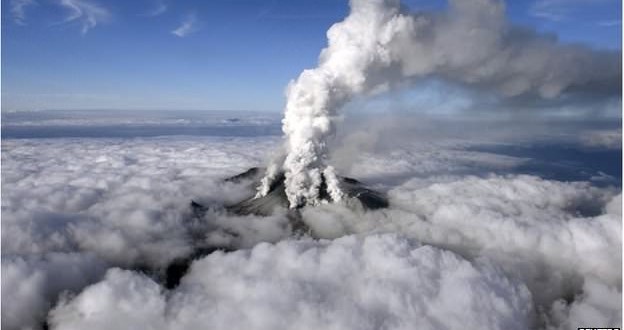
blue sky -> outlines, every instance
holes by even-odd
[[[325,31],[348,14],[347,1],[329,0],[306,1],[295,0],[255,1],[251,0],[177,1],[140,0],[134,1],[108,0],[2,0],[2,111],[48,109],[180,109],[281,111],[284,101],[284,88],[301,70],[315,66],[319,52],[326,44]],[[534,28],[541,32],[555,34],[564,42],[583,43],[599,49],[621,49],[621,0],[528,0],[507,2],[507,12],[511,23]],[[442,0],[409,0],[404,3],[415,10],[442,10],[447,4]]]

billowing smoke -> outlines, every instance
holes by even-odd
[[[450,0],[448,11],[441,13],[408,13],[398,0],[351,0],[351,13],[341,22],[335,24],[327,31],[328,45],[320,54],[318,67],[304,71],[288,87],[283,128],[286,138],[286,156],[271,166],[257,195],[265,195],[275,174],[283,169],[286,176],[286,191],[291,207],[307,204],[319,204],[319,188],[324,180],[332,199],[339,200],[341,196],[333,167],[328,164],[327,140],[333,133],[338,111],[355,96],[378,93],[395,86],[408,84],[424,78],[435,77],[459,84],[490,90],[503,97],[519,98],[524,97],[554,98],[563,93],[614,93],[619,91],[621,76],[620,54],[596,51],[581,46],[561,44],[553,37],[509,25],[505,18],[505,5],[499,0]]]

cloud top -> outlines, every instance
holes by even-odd
[[[452,253],[416,243],[398,235],[388,234],[359,238],[350,236],[331,241],[302,240],[281,242],[275,245],[260,244],[249,250],[230,253],[215,253],[194,263],[190,272],[176,290],[165,295],[153,281],[135,273],[113,269],[109,271],[104,281],[90,287],[73,300],[61,304],[51,312],[52,329],[109,329],[112,322],[119,322],[118,327],[147,327],[157,329],[200,329],[207,328],[254,329],[281,329],[285,328],[308,329],[403,329],[407,328],[432,329],[484,328],[491,329],[525,329],[529,326],[532,307],[529,291],[522,284],[509,279],[497,269],[486,264],[473,265]]]
[[[598,188],[586,182],[559,182],[528,175],[494,175],[489,172],[511,173],[527,159],[474,150],[484,136],[445,139],[410,126],[403,129],[417,135],[404,135],[400,128],[393,128],[404,141],[391,140],[357,159],[351,175],[387,192],[392,207],[378,212],[362,212],[335,203],[302,210],[302,220],[313,237],[294,237],[285,210],[277,210],[272,217],[232,216],[219,212],[217,206],[237,202],[253,193],[251,186],[219,183],[221,179],[259,163],[282,141],[278,138],[184,137],[117,139],[2,139],[2,184],[6,191],[2,199],[2,299],[13,302],[2,306],[2,329],[39,328],[57,305],[53,318],[57,328],[105,327],[104,319],[114,315],[119,328],[135,328],[137,323],[174,328],[192,328],[208,324],[263,325],[269,328],[284,317],[304,328],[340,324],[340,328],[373,328],[385,323],[391,328],[421,320],[423,328],[483,323],[495,329],[509,323],[546,322],[556,329],[602,319],[617,327],[621,308],[621,196],[615,188]],[[167,292],[161,284],[164,269],[175,260],[189,257],[197,248],[220,248],[239,251],[214,253],[195,262],[177,289]],[[201,218],[193,218],[187,205],[191,199],[216,207]],[[521,127],[513,126],[536,141],[532,123]],[[490,313],[465,307],[479,300]],[[102,318],[81,313],[87,309],[101,312]],[[340,316],[360,314],[359,322]],[[552,135],[560,138],[561,132],[553,128]],[[533,305],[537,315],[526,309]]]

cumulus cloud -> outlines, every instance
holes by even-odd
[[[263,161],[265,153],[275,146],[276,141],[269,139],[263,141],[218,139],[205,145],[206,140],[157,139],[143,142],[127,140],[76,140],[68,139],[46,140],[2,140],[2,163],[2,268],[3,300],[12,302],[2,306],[3,329],[20,329],[27,325],[38,329],[59,294],[66,290],[75,291],[98,279],[91,272],[104,271],[101,265],[139,268],[159,274],[174,259],[189,257],[197,247],[221,245],[227,239],[230,246],[251,246],[259,240],[276,241],[288,235],[287,229],[279,227],[285,220],[276,218],[276,225],[248,218],[230,221],[225,229],[213,229],[209,237],[197,236],[217,226],[223,214],[215,214],[215,226],[194,220],[188,206],[191,199],[200,198],[203,202],[221,204],[240,200],[250,193],[236,186],[220,184],[221,179]],[[228,228],[237,225],[241,234],[225,236]],[[218,232],[223,232],[222,239],[217,241]],[[65,155],[62,160],[58,158],[59,152]]]
[[[39,255],[21,256],[2,255],[2,295],[5,302],[2,306],[2,329],[37,329],[42,326],[49,309],[55,304],[61,293],[78,293],[80,289],[100,279],[106,270],[107,264],[92,254],[74,253],[47,253]]]
[[[581,324],[602,324],[606,326],[610,326],[617,327],[622,324],[621,315],[622,307],[621,303],[622,299],[621,287],[606,285],[602,282],[594,279],[590,277],[586,279],[583,285],[582,293],[576,296],[572,304],[568,304],[562,299],[555,302],[552,307],[552,312],[554,321],[553,328],[573,330],[578,329]]]
[[[87,288],[67,306],[64,301],[51,313],[50,320],[53,329],[108,329],[112,328],[121,329],[143,328],[148,329],[161,329],[164,325],[162,316],[165,312],[165,299],[161,296],[162,288],[156,283],[142,275],[114,268],[108,271],[104,281]],[[88,319],[85,323],[79,321],[84,315]]]
[[[620,310],[621,286],[621,195],[614,196],[609,190],[593,188],[586,183],[566,183],[544,180],[530,176],[494,177],[484,179],[475,177],[446,177],[415,179],[389,191],[391,209],[377,212],[354,213],[339,205],[325,205],[304,210],[304,222],[309,225],[315,237],[340,237],[346,233],[363,233],[398,232],[425,243],[453,251],[469,259],[487,258],[526,283],[533,295],[533,299],[540,310],[550,310],[553,304],[563,304],[561,298],[582,294],[584,283],[597,279],[605,286],[616,292],[609,304],[608,314],[613,315]],[[543,317],[550,322],[553,317],[548,312]]]
[[[447,135],[443,126],[417,119],[418,126],[381,125],[373,139],[346,134],[342,171],[389,195],[390,208],[369,213],[336,203],[302,210],[301,216],[309,231],[296,237],[286,209],[278,209],[269,217],[227,215],[221,207],[253,195],[253,182],[221,183],[221,179],[262,163],[282,140],[277,137],[176,137],[121,139],[2,139],[2,300],[13,302],[2,306],[3,329],[42,328],[46,319],[52,328],[118,327],[191,328],[208,325],[245,328],[258,327],[274,328],[282,319],[307,328],[394,328],[415,322],[425,328],[458,328],[460,324],[501,327],[569,328],[598,320],[620,325],[621,267],[621,196],[618,188],[593,186],[587,182],[562,182],[514,173],[527,159],[474,148],[495,140],[511,149],[520,141],[530,144],[544,138],[523,126],[515,128],[521,135],[488,130],[492,135],[477,134],[484,126],[461,125],[471,134]],[[177,287],[165,289],[163,275],[172,263],[198,257]],[[563,130],[548,124],[554,140],[577,138],[578,129]],[[195,217],[188,206],[191,198],[211,208],[203,217]],[[203,256],[198,251],[226,250]],[[66,119],[82,126],[79,116]],[[64,120],[52,124],[68,125]],[[525,126],[541,130],[531,123]]]
[[[89,0],[60,0],[60,5],[68,9],[69,13],[62,23],[68,23],[77,22],[81,27],[81,33],[84,35],[91,29],[101,22],[109,19],[111,15],[108,9],[93,1]]]
[[[14,22],[19,25],[26,25],[25,18],[25,9],[28,7],[36,4],[35,0],[11,0],[10,5],[11,5],[10,10],[13,17]]]
[[[490,329],[526,329],[529,325],[532,311],[529,291],[520,283],[509,279],[496,268],[486,264],[471,264],[453,253],[418,244],[397,235],[378,235],[362,238],[348,236],[332,241],[299,240],[281,242],[275,245],[260,244],[250,250],[228,253],[215,253],[194,263],[190,272],[177,289],[165,296],[154,282],[138,274],[116,270],[109,271],[105,280],[88,288],[75,299],[61,304],[52,311],[50,319],[53,329],[109,329],[112,321],[125,328],[146,327],[157,329],[198,329],[202,328],[261,329],[293,328],[302,329],[402,329],[416,326],[423,329],[450,329],[484,327]]]
[[[177,36],[182,38],[185,37],[191,33],[195,32],[198,30],[197,23],[197,18],[195,13],[194,13],[187,15],[181,23],[182,24],[175,29],[171,31],[171,33]]]
[[[276,142],[270,139],[263,141],[225,139],[202,147],[201,142],[185,141],[152,141],[143,143],[123,142],[112,143],[107,140],[97,140],[84,144],[77,140],[59,140],[3,142],[3,150],[12,150],[3,154],[3,184],[14,188],[3,196],[3,238],[2,245],[3,253],[41,253],[47,251],[70,251],[77,247],[98,253],[102,258],[120,265],[128,265],[144,262],[154,265],[164,263],[190,252],[188,213],[189,200],[200,196],[204,199],[222,203],[243,198],[245,193],[235,186],[218,183],[227,173],[234,174],[262,161],[267,150]],[[57,162],[57,152],[65,153],[65,161]],[[42,150],[35,155],[29,152],[35,145]],[[29,164],[28,175],[24,176],[24,164]],[[244,148],[249,143],[253,144],[257,149]]]

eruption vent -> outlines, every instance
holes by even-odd
[[[257,197],[265,196],[280,172],[285,172],[285,190],[291,207],[321,204],[320,189],[324,177],[333,202],[343,198],[334,168],[328,165],[327,139],[332,135],[338,111],[356,95],[382,92],[394,86],[413,82],[426,77],[434,77],[472,87],[491,90],[504,97],[531,97],[554,98],[563,92],[616,93],[620,91],[621,77],[620,55],[614,52],[600,52],[576,45],[561,45],[555,38],[507,25],[504,4],[497,0],[450,0],[448,11],[441,13],[408,13],[397,0],[350,0],[351,13],[342,21],[333,25],[327,32],[328,45],[320,54],[318,67],[304,71],[288,86],[283,131],[286,137],[286,156],[270,165],[258,191]]]

